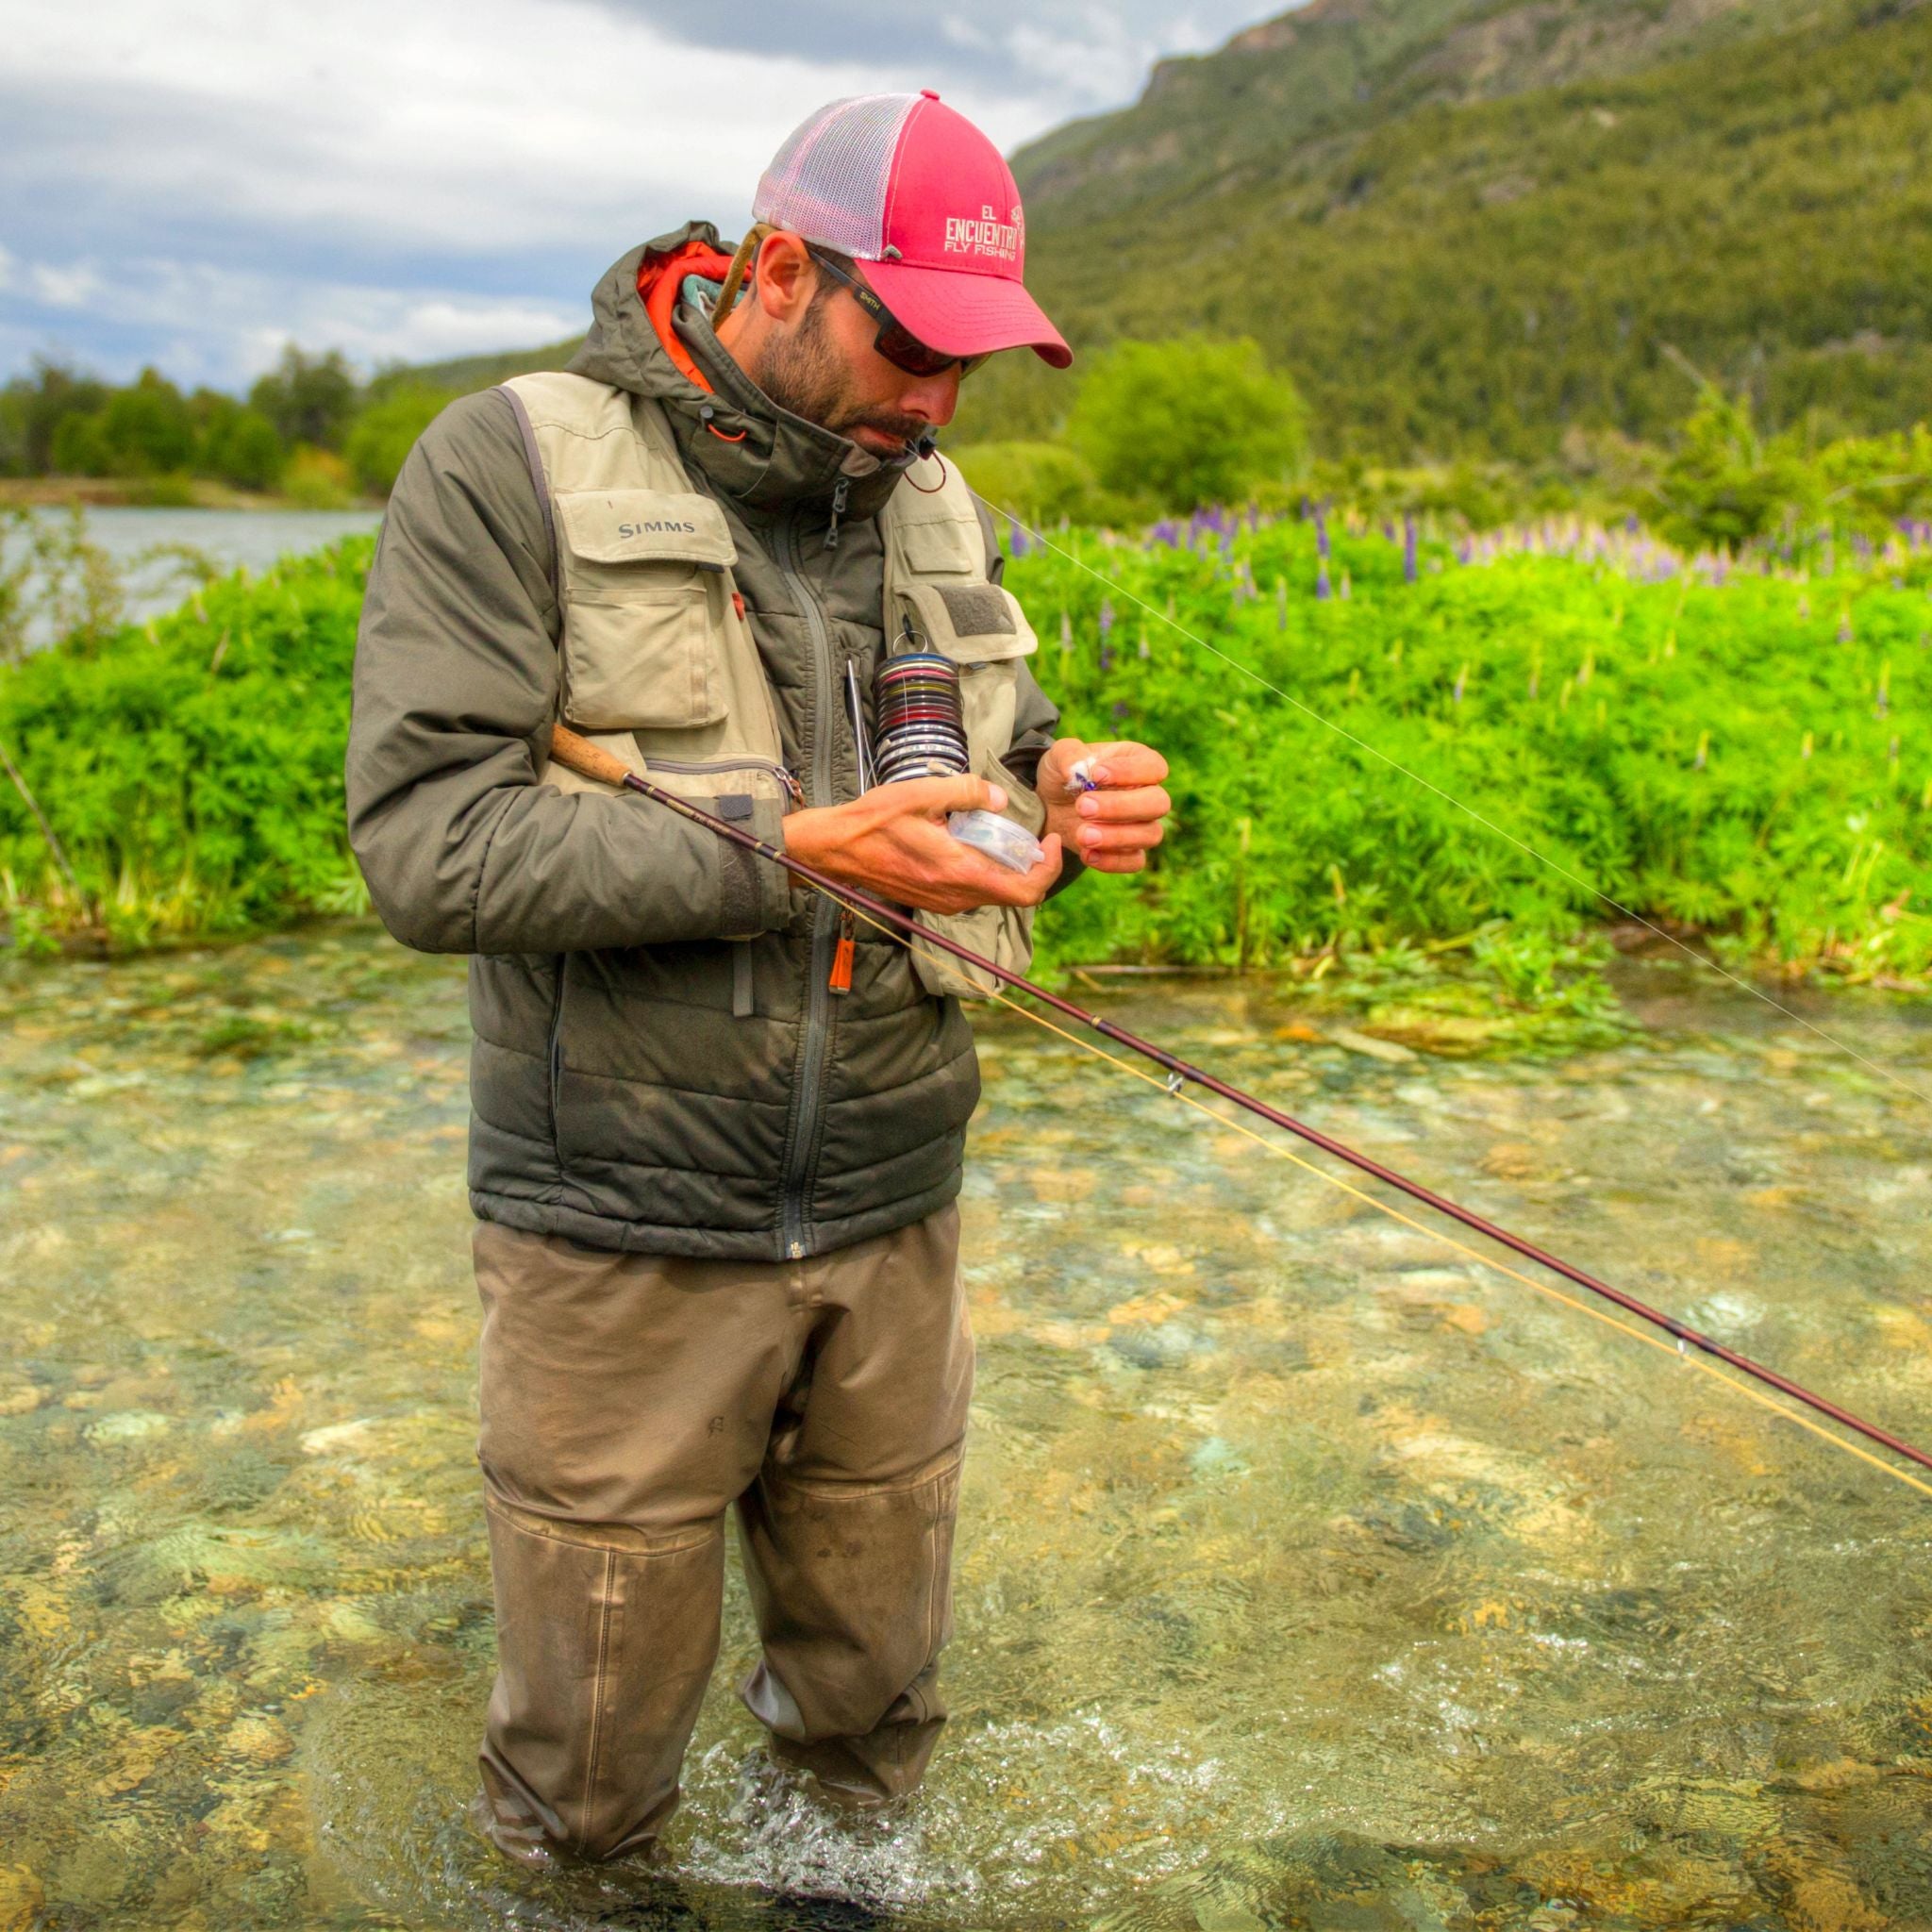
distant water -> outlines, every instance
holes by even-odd
[[[126,584],[128,618],[138,622],[177,607],[192,588],[193,578],[179,567],[179,558],[156,557],[157,550],[184,545],[211,558],[221,570],[265,571],[284,556],[312,552],[348,536],[374,532],[380,525],[382,512],[372,510],[330,511],[114,508],[90,508],[85,513],[87,535],[111,558]],[[35,631],[34,643],[51,641]]]

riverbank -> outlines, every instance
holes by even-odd
[[[0,477],[0,509],[91,508],[193,509],[270,513],[308,511],[317,506],[297,497],[239,490],[208,478],[163,477],[159,478],[42,476],[25,478]],[[339,508],[379,515],[384,506],[381,498],[350,496]]]
[[[1052,904],[1039,924],[1046,967],[1119,963],[1282,973],[1357,986],[1391,1037],[1442,1049],[1485,1017],[1456,1008],[1476,987],[1489,1011],[1544,1014],[1587,1027],[1606,935],[1635,913],[1742,971],[1915,990],[1932,974],[1932,765],[1901,724],[1932,708],[1932,546],[1918,539],[1759,570],[1682,560],[1630,536],[1551,526],[1460,547],[1377,528],[1252,519],[1169,526],[1140,541],[1078,530],[1019,544],[1008,575],[1042,637],[1035,670],[1081,737],[1144,736],[1170,755],[1176,805],[1171,838],[1140,878],[1086,882]],[[172,615],[0,672],[0,740],[20,776],[0,790],[0,906],[20,946],[131,948],[367,908],[343,836],[341,776],[356,621],[372,545],[361,539],[206,588]]]

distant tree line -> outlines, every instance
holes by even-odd
[[[248,492],[274,492],[322,508],[386,494],[408,449],[450,395],[394,371],[361,385],[339,350],[312,354],[291,343],[275,368],[257,380],[243,400],[204,386],[186,392],[155,367],[144,368],[133,382],[121,386],[45,358],[0,389],[0,477],[125,478],[141,485],[146,501],[193,501],[196,479]]]

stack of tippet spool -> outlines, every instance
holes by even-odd
[[[954,776],[967,772],[969,761],[958,666],[936,652],[919,651],[882,658],[874,682],[874,758],[877,783],[932,776]]]

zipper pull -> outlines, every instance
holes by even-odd
[[[833,995],[842,996],[850,993],[856,949],[854,916],[849,908],[841,911],[840,932],[828,982],[829,991]]]
[[[839,538],[839,522],[845,509],[850,489],[850,479],[842,476],[837,482],[832,501],[830,518],[824,545],[826,550],[836,549]]]

